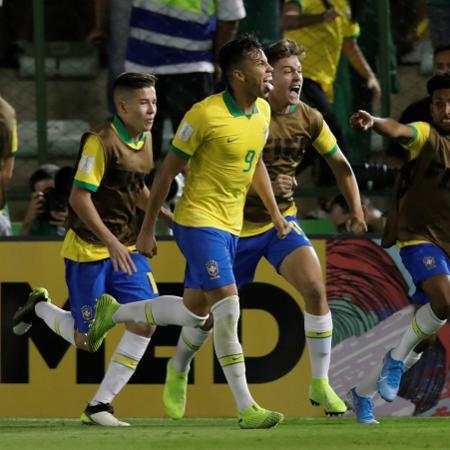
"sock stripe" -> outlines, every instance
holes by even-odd
[[[243,353],[238,353],[240,354],[236,354],[224,356],[219,358],[219,361],[222,367],[224,367],[239,363],[244,363],[244,357]]]
[[[131,358],[125,355],[117,353],[115,353],[112,357],[112,361],[113,361],[130,369],[135,370],[136,370],[139,361]]]
[[[147,321],[150,325],[156,325],[152,312],[152,308],[150,302],[145,305],[145,313]]]
[[[423,332],[417,323],[416,319],[416,315],[415,315],[412,322],[412,328],[415,334],[421,339],[425,339],[431,336]]]
[[[311,331],[305,332],[305,335],[307,338],[318,339],[328,338],[332,336],[332,330],[328,331],[320,332]]]
[[[196,345],[191,342],[186,336],[183,332],[181,335],[181,337],[186,346],[193,351],[198,351],[201,347],[201,345]]]

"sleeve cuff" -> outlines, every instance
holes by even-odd
[[[173,145],[171,145],[170,150],[182,158],[186,160],[189,160],[191,156],[191,155],[188,154],[179,149]]]
[[[98,190],[98,186],[78,180],[74,179],[73,183],[78,186],[92,192],[96,192]]]

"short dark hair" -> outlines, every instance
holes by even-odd
[[[253,52],[258,50],[262,50],[262,46],[254,33],[244,33],[226,44],[220,49],[219,56],[219,65],[224,76],[228,79],[229,70],[235,67],[246,57]]]
[[[296,56],[300,59],[304,57],[305,51],[303,47],[298,45],[295,41],[288,39],[282,39],[267,47],[264,51],[268,59],[269,64],[271,65],[275,64],[278,60],[288,57],[292,56]]]
[[[122,90],[135,90],[155,86],[157,80],[156,76],[152,74],[146,73],[124,72],[117,77],[114,82],[112,87],[112,91],[114,92],[119,89]]]
[[[435,56],[440,53],[447,51],[450,51],[450,43],[449,45],[437,46],[434,50],[433,55]]]
[[[450,89],[450,74],[447,73],[445,74],[434,75],[432,78],[431,77],[427,83],[427,90],[429,95],[432,96],[433,94],[436,90],[445,89]]]
[[[343,195],[341,194],[339,194],[332,200],[329,206],[330,212],[332,208],[336,205],[341,207],[343,212],[344,213],[348,214],[350,211],[350,209]]]
[[[57,165],[47,164],[40,167],[30,176],[29,183],[29,187],[31,192],[35,192],[35,184],[40,181],[48,179],[53,180],[55,179],[55,176],[59,169]]]

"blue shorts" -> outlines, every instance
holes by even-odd
[[[414,304],[425,304],[430,301],[421,287],[421,283],[434,276],[439,275],[450,275],[450,258],[441,248],[431,243],[413,245],[404,247],[400,249],[400,255],[404,265],[410,274],[416,287],[416,291],[412,298]]]
[[[119,303],[124,304],[154,298],[159,295],[150,265],[146,257],[137,253],[133,253],[132,257],[138,272],[129,275],[121,271],[114,271],[111,259],[105,259],[93,262],[80,263],[65,258],[66,283],[68,287],[71,312],[75,322],[75,330],[84,333],[88,331],[90,321],[94,315],[94,308],[98,297],[106,292],[116,298]]]
[[[238,237],[228,232],[210,227],[194,227],[184,226],[174,223],[173,228],[174,237],[187,262],[184,283],[185,288],[201,289],[207,291],[231,284],[235,283],[233,271],[233,264],[237,245]]]
[[[295,216],[286,216],[292,227],[292,231],[283,239],[277,238],[277,230],[273,228],[263,233],[253,236],[239,239],[237,251],[234,266],[234,272],[237,284],[239,288],[252,282],[254,278],[257,265],[262,257],[266,258],[278,272],[281,264],[286,257],[295,250],[300,247],[312,245],[301,228]]]

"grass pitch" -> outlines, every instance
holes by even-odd
[[[450,417],[436,418],[382,418],[381,425],[360,425],[351,417],[341,418],[289,418],[275,429],[267,430],[240,430],[235,419],[184,419],[180,421],[173,421],[169,419],[129,419],[131,427],[123,428],[108,428],[96,426],[84,426],[76,419],[0,419],[0,450],[6,450],[117,450],[162,450],[166,449],[175,450],[271,450],[275,449],[318,450],[382,449],[387,450],[415,449],[446,450],[450,449]]]

